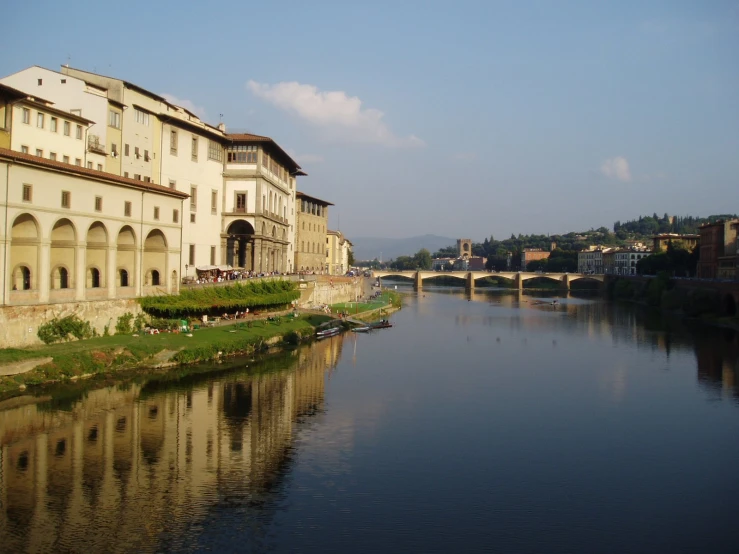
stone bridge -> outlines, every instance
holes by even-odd
[[[563,289],[569,290],[572,282],[576,280],[585,279],[591,281],[596,281],[603,284],[605,275],[590,275],[575,273],[546,273],[524,272],[503,272],[493,273],[485,271],[445,271],[441,272],[433,271],[382,271],[376,270],[372,272],[374,278],[380,279],[384,277],[400,277],[413,280],[415,290],[421,290],[423,280],[441,277],[454,277],[463,281],[467,289],[474,289],[476,280],[491,277],[500,277],[514,281],[518,289],[522,290],[524,281],[544,278],[560,282]]]

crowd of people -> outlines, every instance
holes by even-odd
[[[256,272],[252,270],[212,270],[205,272],[199,272],[197,278],[193,282],[196,284],[203,284],[216,283],[262,277],[280,276],[284,274],[277,272]]]

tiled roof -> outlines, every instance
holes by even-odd
[[[60,171],[72,175],[77,175],[84,177],[111,182],[125,186],[164,194],[181,198],[188,198],[189,194],[177,191],[168,187],[153,183],[149,183],[96,170],[86,168],[15,151],[7,149],[0,148],[0,160],[7,160],[36,166],[41,168]]]
[[[304,198],[316,201],[323,204],[329,206],[327,205],[333,206],[334,204],[330,202],[323,200],[320,199],[316,197],[308,195],[299,191],[296,191],[296,198]]]

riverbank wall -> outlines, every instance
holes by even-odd
[[[37,334],[38,327],[56,318],[61,318],[73,315],[84,321],[89,322],[92,328],[100,335],[104,333],[106,326],[112,332],[119,317],[127,313],[137,315],[142,311],[138,302],[134,299],[118,299],[113,300],[87,301],[53,304],[22,306],[8,306],[0,307],[0,348],[20,348],[43,345]]]
[[[308,282],[300,282],[299,287],[301,294],[298,304],[299,308],[310,309],[327,304],[333,304],[353,301],[360,297],[364,294],[364,289],[365,285],[363,277],[345,277],[339,276],[319,275],[314,281]]]

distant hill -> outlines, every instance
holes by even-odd
[[[428,234],[427,235],[403,238],[353,237],[349,237],[353,244],[353,252],[356,260],[371,260],[382,257],[384,261],[404,255],[412,256],[424,247],[432,254],[441,248],[456,245],[457,239]]]

